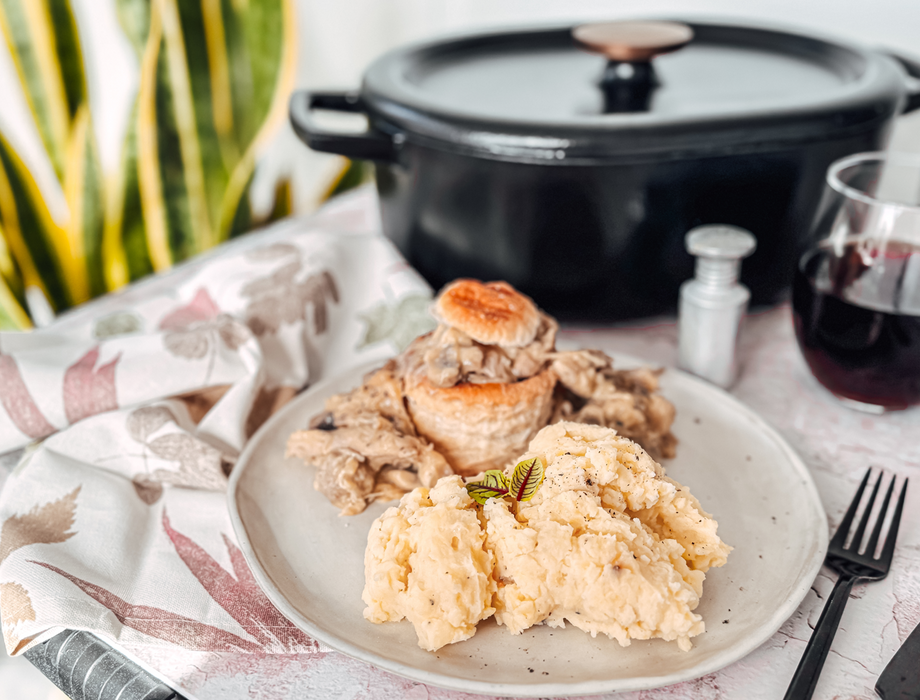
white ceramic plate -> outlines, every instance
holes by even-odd
[[[537,626],[515,637],[491,620],[481,623],[474,638],[430,653],[419,648],[412,625],[406,621],[377,625],[363,620],[363,556],[369,525],[387,506],[379,503],[357,516],[345,517],[312,487],[313,470],[297,459],[284,459],[286,438],[322,409],[326,396],[358,386],[367,366],[317,384],[280,411],[252,438],[232,473],[228,502],[236,534],[257,580],[279,610],[309,635],[346,654],[417,681],[473,693],[521,696],[582,695],[658,687],[706,675],[743,657],[771,637],[806,595],[824,559],[828,541],[825,513],[808,470],[787,443],[757,415],[725,392],[677,370],[667,370],[661,377],[661,392],[678,407],[673,430],[679,440],[677,458],[664,462],[669,475],[687,485],[719,522],[719,535],[734,548],[725,567],[708,572],[698,613],[705,619],[707,631],[693,640],[694,648],[688,653],[663,640],[635,641],[626,649],[603,635],[595,639],[571,626],[563,630]],[[617,367],[636,363],[617,357]]]

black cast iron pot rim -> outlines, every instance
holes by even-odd
[[[408,144],[451,154],[502,162],[559,167],[572,166],[610,166],[748,155],[752,156],[800,148],[814,143],[837,140],[877,131],[897,115],[897,109],[891,107],[877,110],[874,119],[842,127],[833,125],[835,113],[825,114],[808,129],[802,129],[798,114],[787,114],[785,134],[779,127],[779,119],[772,121],[775,131],[770,140],[748,135],[751,123],[739,128],[737,122],[727,122],[721,127],[714,121],[712,131],[698,134],[696,139],[677,145],[661,140],[661,131],[649,133],[646,141],[635,140],[630,144],[611,143],[605,148],[571,139],[560,145],[558,137],[539,137],[544,145],[521,145],[515,134],[506,139],[491,132],[465,132],[474,138],[447,139],[423,130],[407,130],[387,120],[393,112],[376,114],[371,108],[367,110],[375,128],[394,137],[399,149]],[[484,150],[475,143],[478,134],[488,136],[497,147],[493,150]]]

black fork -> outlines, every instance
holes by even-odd
[[[894,552],[908,481],[904,481],[880,556],[876,559],[875,554],[895,485],[895,477],[892,476],[874,527],[864,548],[862,544],[883,474],[879,474],[861,519],[851,539],[850,546],[846,546],[847,537],[871,473],[871,467],[866,473],[842,521],[829,545],[825,563],[839,573],[839,577],[823,611],[785,695],[783,700],[807,700],[811,698],[825,660],[829,651],[852,587],[859,580],[877,581],[883,579],[888,573]]]

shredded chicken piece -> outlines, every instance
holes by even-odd
[[[674,406],[657,393],[659,371],[644,367],[631,370],[614,370],[609,356],[597,350],[580,350],[554,353],[552,367],[559,378],[557,405],[550,422],[569,421],[596,424],[616,429],[619,434],[637,442],[657,460],[675,456],[676,439],[669,431],[675,415]]]
[[[416,339],[404,355],[406,371],[422,363],[429,381],[433,386],[444,388],[463,382],[476,384],[501,382],[508,383],[533,376],[546,366],[549,360],[548,356],[554,348],[558,323],[546,314],[541,314],[541,322],[534,340],[521,348],[481,344],[462,331],[442,323],[431,333]]]
[[[368,375],[362,386],[349,393],[331,396],[326,403],[326,412],[316,417],[308,430],[298,431],[290,437],[287,447],[287,456],[297,456],[318,466],[313,486],[321,492],[346,515],[360,513],[373,498],[393,499],[419,486],[431,486],[441,477],[453,473],[445,458],[426,441],[418,436],[404,404],[400,381],[394,373],[395,364],[391,362],[382,368]]]
[[[414,436],[417,434],[404,402],[401,379],[398,375],[396,363],[391,360],[381,368],[368,374],[364,379],[362,386],[348,393],[331,396],[326,402],[326,413],[317,416],[311,423],[310,428],[349,427],[367,425],[385,429],[387,421],[398,433]]]
[[[443,456],[421,438],[399,434],[393,430],[382,430],[366,425],[355,427],[344,427],[331,430],[305,430],[294,433],[288,441],[287,456],[298,457],[317,465],[314,487],[341,509],[342,516],[363,512],[369,499],[375,492],[392,496],[396,487],[400,494],[419,486],[431,487],[439,478],[453,473]]]

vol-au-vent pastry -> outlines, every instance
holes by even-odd
[[[316,467],[315,487],[345,514],[361,512],[371,500],[392,500],[418,486],[430,487],[444,474],[474,475],[489,469],[500,469],[526,449],[529,440],[546,424],[566,420],[607,426],[642,445],[654,458],[673,457],[676,441],[670,430],[674,415],[674,406],[658,393],[657,372],[649,369],[616,370],[608,356],[598,350],[556,351],[557,322],[507,283],[460,279],[443,288],[430,310],[439,323],[435,330],[414,340],[402,354],[366,377],[363,385],[351,392],[329,398],[324,414],[314,417],[308,430],[297,431],[289,438],[288,453]]]
[[[708,569],[725,565],[730,548],[717,535],[717,524],[684,485],[671,480],[642,447],[605,427],[563,422],[539,430],[520,461],[541,460],[546,477],[529,501],[494,497],[477,506],[459,476],[442,477],[432,489],[417,488],[380,516],[369,530],[365,559],[364,618],[376,623],[406,619],[414,625],[420,646],[430,651],[472,637],[478,622],[492,616],[515,635],[538,623],[560,628],[569,623],[593,636],[602,633],[626,646],[634,639],[659,638],[676,642],[682,651],[691,648],[691,638],[704,632],[705,624],[696,610]]]
[[[433,306],[433,315],[442,322],[434,332],[416,339],[403,355],[402,362],[407,408],[419,433],[429,440],[447,459],[456,473],[466,476],[502,466],[524,449],[532,436],[547,423],[554,409],[554,391],[557,381],[549,355],[554,348],[557,325],[553,319],[539,312],[533,302],[504,282],[482,283],[461,279],[444,288]]]

